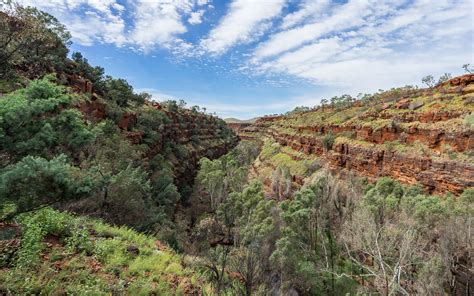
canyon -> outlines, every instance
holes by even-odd
[[[467,188],[474,186],[474,164],[473,160],[474,142],[473,126],[468,126],[465,119],[474,109],[474,74],[470,74],[454,78],[433,88],[417,90],[406,96],[390,97],[365,105],[360,101],[353,102],[350,107],[340,110],[330,106],[318,107],[312,110],[298,114],[262,117],[251,125],[232,124],[232,128],[237,131],[241,139],[272,139],[280,145],[318,160],[335,174],[346,175],[351,172],[373,181],[384,176],[389,176],[405,184],[421,184],[427,193],[440,194],[448,192],[457,195],[461,193]],[[330,147],[324,147],[324,138],[329,136],[335,138]],[[343,118],[342,122],[334,122],[334,117],[340,117],[343,113],[355,115]],[[292,173],[294,179],[301,185],[303,177]]]

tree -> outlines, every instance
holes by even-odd
[[[340,295],[350,292],[352,281],[345,275],[346,267],[341,262],[339,249],[336,240],[336,235],[340,226],[340,220],[345,219],[349,214],[343,209],[351,207],[347,193],[343,191],[336,179],[327,174],[322,174],[308,187],[295,192],[292,199],[280,203],[280,216],[282,221],[281,236],[276,243],[276,248],[271,257],[280,269],[284,291],[293,288],[308,294],[319,294]]]
[[[151,162],[150,168],[153,173],[151,178],[152,198],[155,204],[159,207],[171,218],[175,211],[176,203],[180,200],[181,196],[178,191],[178,189],[174,183],[173,172],[173,168],[171,164],[161,155],[157,155]]]
[[[222,168],[222,164],[220,160],[216,160],[212,161],[206,158],[202,158],[199,163],[200,165],[200,169],[198,173],[197,179],[200,183],[205,188],[209,195],[210,199],[210,205],[212,210],[215,211],[223,199],[224,189],[224,179],[225,175]]]
[[[245,289],[245,295],[248,296],[252,295],[257,285],[261,282],[264,277],[264,272],[263,267],[261,263],[261,253],[262,251],[258,243],[255,242],[246,247],[239,247],[232,250],[230,256],[230,268],[238,273],[244,283]]]
[[[330,151],[332,148],[335,141],[336,136],[331,132],[328,132],[323,138],[323,146],[326,151]]]
[[[17,163],[13,165],[8,166],[0,172],[0,205],[5,206],[9,203],[14,204],[15,209],[11,215],[32,211],[42,207],[52,205],[65,200],[76,200],[89,194],[94,190],[93,183],[91,179],[77,168],[73,167],[68,161],[66,155],[60,155],[50,160],[39,157],[27,156]]]
[[[435,81],[433,76],[432,75],[428,75],[422,78],[422,83],[427,85],[427,86],[431,88],[432,87],[435,85]]]
[[[275,194],[276,198],[280,199],[289,197],[291,192],[292,184],[291,174],[289,168],[285,166],[278,166],[274,171],[272,175],[272,189]]]
[[[178,112],[179,108],[179,106],[176,100],[168,100],[163,103],[170,112]]]
[[[449,73],[445,73],[441,76],[440,76],[437,84],[440,84],[446,81],[447,81],[452,78],[452,75]]]
[[[151,148],[162,140],[164,130],[167,123],[170,123],[170,120],[162,110],[160,110],[149,108],[143,108],[137,115],[137,128],[143,131],[142,142],[146,144]]]
[[[463,68],[465,72],[470,74],[473,73],[473,69],[469,67],[471,66],[470,65],[468,62],[467,64],[463,64],[462,68]]]
[[[99,91],[100,94],[104,94],[105,90],[104,72],[104,68],[98,66],[92,67],[86,58],[84,58],[80,52],[73,52],[71,57],[72,61],[76,63],[77,67],[76,66],[75,72],[83,77],[88,79],[93,83],[94,89]]]
[[[87,198],[62,204],[63,208],[79,213],[100,217],[111,223],[128,225],[140,229],[148,229],[156,222],[163,218],[163,214],[154,201],[148,173],[143,167],[143,147],[132,145],[113,122],[106,121],[99,124],[95,129],[98,137],[84,151],[79,160],[83,171],[87,171],[94,181],[94,191],[89,194]]]
[[[133,103],[136,105],[142,105],[149,96],[145,93],[140,94],[136,94],[133,92],[133,88],[126,80],[122,79],[116,79],[110,76],[106,76],[104,84],[105,99],[115,103],[120,107],[126,107]]]
[[[28,87],[7,95],[0,100],[0,145],[6,154],[7,164],[17,161],[27,155],[35,155],[50,158],[59,153],[63,153],[75,156],[86,146],[94,140],[95,135],[93,131],[85,122],[82,114],[71,106],[74,96],[63,87],[55,84],[51,81],[51,76],[43,79],[32,81]]]
[[[383,225],[386,219],[389,218],[393,211],[397,209],[401,201],[401,199],[404,193],[403,189],[399,183],[391,178],[384,177],[379,179],[379,180],[375,186],[368,190],[364,197],[364,201],[366,206],[369,211],[371,211],[377,225]]]
[[[2,60],[0,67],[0,78],[7,78],[12,75],[12,69],[20,69],[31,78],[36,78],[41,75],[47,73],[52,67],[56,71],[62,70],[67,57],[69,41],[71,36],[64,26],[55,17],[31,7],[23,7],[10,1],[2,7],[3,12],[0,12],[0,60]]]
[[[226,268],[229,262],[230,246],[225,246],[219,245],[216,247],[210,249],[205,259],[204,267],[210,272],[210,278],[214,285],[217,293],[220,294],[220,293],[224,287],[226,278]]]

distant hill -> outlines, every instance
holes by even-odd
[[[227,123],[253,123],[258,119],[260,118],[258,117],[253,118],[246,120],[242,120],[235,118],[231,118],[233,117],[229,118],[227,118],[223,120]]]

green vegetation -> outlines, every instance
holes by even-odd
[[[307,142],[315,140],[328,152],[339,144],[435,158],[435,152],[445,154],[453,161],[472,161],[472,153],[458,153],[454,146],[443,142],[440,152],[430,148],[426,139],[383,141],[383,131],[406,133],[413,129],[452,132],[472,131],[474,106],[463,90],[446,85],[435,87],[434,77],[424,79],[430,90],[408,86],[368,95],[334,97],[317,108],[299,107],[267,127],[290,138],[277,138],[280,143],[291,141],[284,147],[270,138],[262,138],[262,148],[253,142],[242,141],[236,146],[236,137],[223,121],[200,111],[198,106],[187,107],[183,100],[154,104],[147,93],[137,94],[126,80],[106,76],[103,68],[91,65],[79,52],[67,59],[69,34],[57,20],[48,14],[7,2],[5,12],[0,12],[0,93],[0,294],[27,295],[73,294],[84,295],[303,295],[412,294],[417,295],[460,294],[471,289],[465,279],[472,274],[464,268],[470,264],[472,218],[474,214],[474,189],[468,188],[459,197],[426,195],[418,186],[404,186],[390,178],[380,178],[373,185],[350,175],[341,180],[322,168]],[[448,118],[434,122],[424,119],[438,113]],[[446,73],[437,84],[450,78]]]
[[[203,276],[198,271],[185,268],[181,263],[182,257],[167,249],[159,249],[155,239],[125,227],[112,227],[98,221],[76,217],[47,208],[32,213],[18,216],[19,225],[24,229],[19,246],[14,255],[1,261],[0,286],[1,293],[24,294],[34,294],[71,293],[77,295],[107,295],[114,293],[134,295],[138,294],[183,295],[193,290],[201,290],[200,284],[204,284]],[[195,279],[191,285],[191,277]]]
[[[279,203],[264,198],[262,183],[252,182],[237,192],[229,192],[220,202],[216,210],[202,216],[195,230],[199,238],[195,243],[205,244],[200,253],[206,259],[205,266],[216,272],[210,279],[221,293],[253,295],[265,295],[276,289],[285,295],[294,291],[307,295],[337,295],[363,293],[382,293],[388,295],[399,293],[425,294],[454,291],[458,291],[459,287],[451,268],[459,268],[455,254],[469,247],[471,240],[464,235],[469,229],[474,208],[473,199],[473,189],[468,189],[456,200],[449,194],[443,197],[424,195],[419,187],[406,187],[389,178],[382,178],[375,184],[366,186],[364,180],[352,179],[342,182],[322,170],[312,182],[293,194],[292,198]],[[239,273],[242,277],[242,288],[236,288],[235,280],[229,275]],[[263,148],[261,155],[272,156],[274,145]],[[285,167],[275,171],[279,178],[284,175]],[[274,277],[278,278],[278,284],[271,284]],[[427,244],[432,244],[430,248],[426,249]],[[218,271],[228,270],[227,274]],[[435,269],[430,271],[428,265]]]
[[[472,128],[474,127],[474,113],[473,113],[466,115],[464,118],[464,124],[469,127]]]
[[[323,138],[323,145],[324,149],[328,151],[332,149],[334,142],[336,137],[330,132],[331,133],[326,134]]]
[[[111,223],[130,226],[140,230],[157,231],[158,225],[169,225],[177,203],[186,198],[193,181],[184,177],[193,175],[197,165],[193,155],[203,154],[209,157],[215,157],[221,147],[232,146],[236,137],[223,121],[195,110],[186,110],[184,102],[167,102],[168,109],[156,108],[149,102],[150,96],[144,93],[137,95],[126,80],[105,76],[103,68],[91,66],[79,52],[73,53],[71,60],[67,58],[69,34],[57,20],[45,13],[9,2],[1,9],[0,20],[3,28],[0,37],[5,41],[0,49],[0,54],[7,62],[1,70],[1,81],[20,81],[25,84],[16,85],[17,90],[6,94],[0,101],[0,207],[5,219],[11,219],[17,214],[50,205],[83,214],[102,218]],[[188,129],[194,133],[189,140],[172,133],[175,124],[182,125],[177,129]],[[200,140],[199,130],[212,130],[213,140]],[[74,81],[92,82],[92,90],[84,90],[85,86],[76,85]],[[78,87],[87,93],[75,93],[66,86]],[[97,105],[96,110],[87,110],[92,101]],[[131,143],[130,134],[135,136],[135,145]],[[41,79],[29,80],[42,75]]]
[[[0,66],[0,79],[10,79],[18,77],[17,69],[21,69],[21,72],[29,78],[36,78],[40,76],[51,67],[58,69],[64,69],[66,65],[65,61],[68,51],[69,40],[71,36],[64,26],[54,17],[46,13],[31,7],[24,8],[10,1],[5,1],[2,6],[2,11],[0,17],[0,26],[3,30],[0,34],[0,59],[2,62]]]
[[[185,102],[168,102],[158,106],[151,103],[149,94],[137,94],[126,80],[106,76],[103,68],[91,65],[80,53],[73,53],[72,58],[67,58],[69,33],[52,16],[34,9],[24,8],[8,1],[0,13],[0,55],[2,62],[0,69],[0,147],[0,234],[0,259],[2,267],[0,293],[15,294],[92,294],[145,294],[174,295],[187,293],[201,282],[196,272],[190,273],[181,266],[181,258],[170,251],[156,250],[155,239],[135,232],[139,230],[155,236],[175,246],[173,217],[178,205],[186,201],[196,170],[198,157],[205,156],[214,158],[235,144],[236,136],[221,119],[202,113],[196,105],[190,110],[185,108]],[[115,228],[88,218],[77,218],[58,210],[101,219],[106,222],[131,228]],[[11,242],[2,237],[10,238],[11,229],[20,229]],[[248,151],[242,151],[242,160],[249,156]],[[205,293],[210,293],[209,288],[203,287]]]

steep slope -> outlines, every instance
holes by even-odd
[[[0,69],[0,180],[0,215],[8,202],[17,206],[9,215],[33,210],[44,203],[75,212],[102,218],[111,223],[149,230],[165,220],[172,220],[175,207],[186,199],[191,191],[199,160],[203,157],[215,158],[224,154],[238,143],[238,138],[222,119],[199,111],[198,105],[187,109],[185,101],[176,102],[172,100],[160,103],[153,102],[150,94],[136,92],[126,80],[105,75],[103,67],[90,65],[87,59],[77,52],[68,57],[70,33],[54,17],[33,8],[25,8],[14,3],[4,5],[0,14],[0,39],[9,41],[1,45],[0,54],[6,58]],[[26,183],[26,178],[15,173],[33,171],[39,174],[42,169],[45,175],[52,174],[52,180],[41,181],[32,177],[29,184],[19,189],[18,183]],[[71,178],[66,185],[62,183],[60,175],[65,175]],[[62,191],[68,187],[81,186],[81,190]],[[22,198],[28,201],[20,205]],[[80,179],[89,181],[80,184]]]
[[[134,295],[202,295],[203,290],[208,289],[208,284],[200,278],[199,273],[192,268],[183,266],[183,256],[175,253],[153,237],[138,233],[126,227],[115,227],[93,220],[80,218],[48,209],[42,209],[36,213],[22,216],[20,224],[10,224],[0,223],[0,291],[1,295],[42,294],[49,295],[54,294],[97,295],[123,294]]]
[[[159,155],[165,154],[168,146],[181,147],[181,157],[170,156],[168,160],[173,164],[175,180],[178,187],[191,186],[197,170],[197,163],[202,157],[215,158],[222,156],[238,143],[238,138],[226,125],[223,120],[213,116],[183,108],[169,108],[166,103],[161,104],[153,101],[147,101],[139,109],[125,111],[115,120],[118,126],[132,143],[138,145],[145,144],[150,147],[145,156],[150,160]],[[76,105],[86,118],[96,121],[108,119],[107,108],[107,102],[95,94],[91,87],[89,94],[92,99]],[[160,122],[154,132],[158,133],[154,139],[148,139],[143,129],[136,129],[142,114],[148,112],[160,113],[165,119],[162,123]],[[88,91],[83,87],[72,86],[78,92]],[[85,85],[91,82],[83,79]]]
[[[424,89],[408,88],[400,88],[366,97],[360,100],[336,100],[330,104],[326,104],[310,111],[282,116],[264,117],[238,133],[241,138],[264,138],[278,143],[281,147],[277,153],[286,154],[285,159],[308,158],[323,166],[328,166],[333,172],[343,175],[351,172],[374,180],[383,176],[388,176],[407,184],[421,183],[428,193],[438,193],[451,192],[458,195],[466,188],[474,186],[474,126],[473,122],[474,102],[474,75],[470,74],[454,78],[433,88]],[[293,169],[291,173],[294,181],[301,184],[303,179],[312,173],[307,170],[298,171]],[[263,165],[259,168],[271,166],[270,162],[263,160]]]

